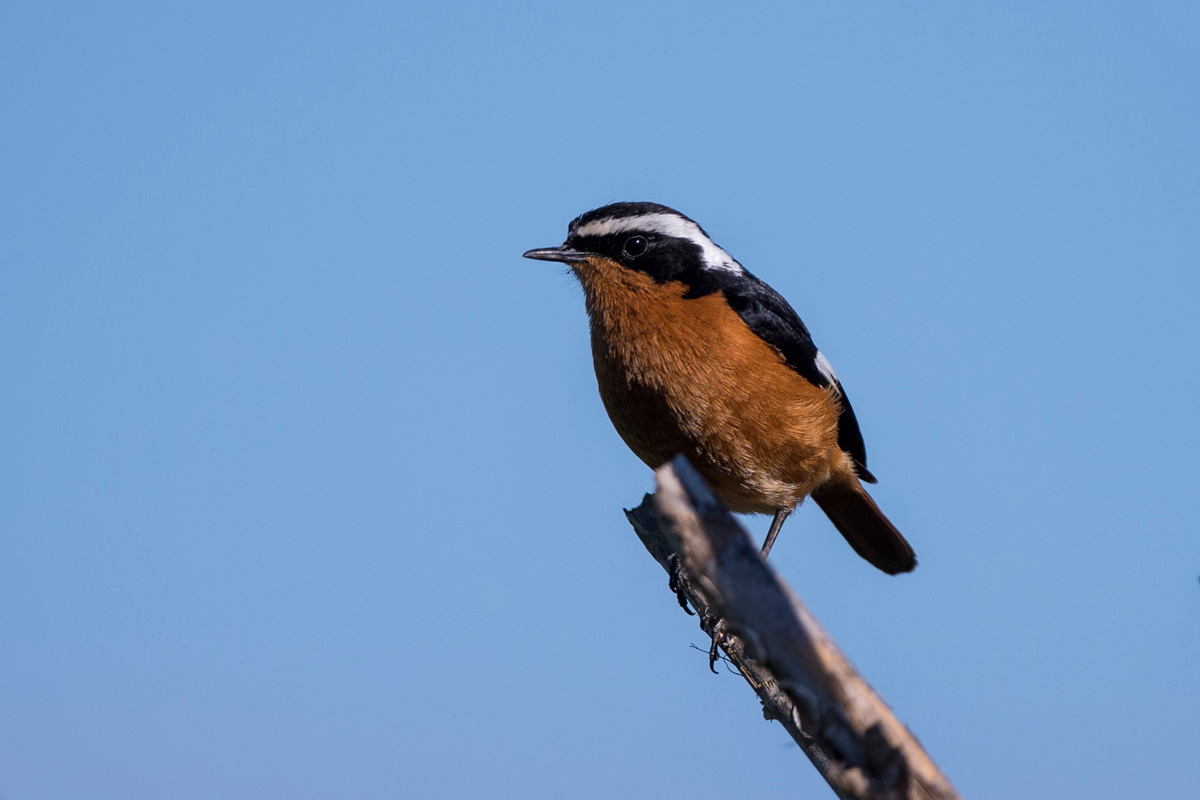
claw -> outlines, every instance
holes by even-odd
[[[715,667],[715,663],[719,660],[720,656],[718,648],[720,639],[724,635],[725,627],[725,620],[720,618],[712,628],[712,639],[709,651],[709,664],[710,670],[715,674],[719,674]]]
[[[668,563],[669,577],[669,587],[676,595],[677,600],[681,608],[690,615],[694,615],[693,611],[689,609],[686,594],[684,590],[685,579],[682,565],[678,556],[674,554],[670,556]]]

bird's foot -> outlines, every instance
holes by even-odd
[[[678,555],[674,554],[670,556],[668,563],[669,579],[669,587],[675,594],[678,602],[682,609],[691,616],[695,613],[689,608],[686,594],[684,588],[686,582],[686,578],[684,569]]]
[[[719,674],[715,668],[716,662],[720,659],[719,646],[724,639],[726,627],[726,622],[723,618],[714,619],[710,617],[702,621],[702,627],[711,633],[712,639],[708,654],[710,670],[715,674]]]

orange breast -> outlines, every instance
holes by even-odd
[[[831,390],[815,386],[788,367],[779,353],[755,335],[719,293],[688,300],[682,283],[657,284],[649,277],[599,257],[574,266],[584,288],[591,325],[593,357],[601,397],[615,428],[634,453],[652,468],[683,452],[734,511],[767,513],[794,505],[828,477],[837,448],[838,401]]]

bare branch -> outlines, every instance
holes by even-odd
[[[912,734],[854,668],[814,617],[759,555],[753,541],[681,455],[656,471],[657,493],[626,514],[646,548],[668,572],[677,569],[680,589],[700,616],[701,626],[716,641],[762,701],[765,718],[779,720],[840,798],[848,800],[947,800],[960,797]]]

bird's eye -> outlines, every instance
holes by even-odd
[[[630,257],[637,257],[644,253],[647,249],[648,243],[645,237],[639,236],[633,236],[626,240],[624,244],[624,253]]]

